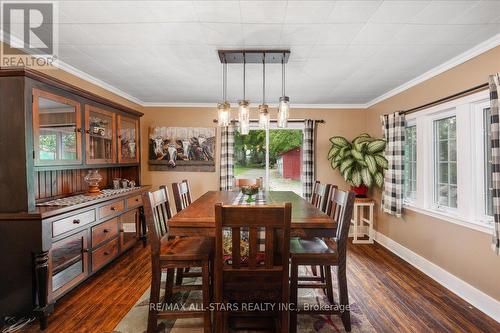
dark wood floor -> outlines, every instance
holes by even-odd
[[[351,302],[356,302],[377,332],[500,332],[500,324],[467,303],[379,245],[350,245],[348,253],[348,279]],[[49,320],[49,327],[45,333],[88,332],[111,332],[117,324],[149,286],[150,272],[149,248],[144,248],[139,244],[130,252],[58,302],[52,315]],[[31,325],[26,332],[39,332],[37,325]]]

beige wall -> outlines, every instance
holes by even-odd
[[[155,108],[149,107],[142,110],[145,114],[141,121],[142,141],[142,183],[151,184],[156,188],[163,183],[169,185],[173,182],[185,179],[189,179],[193,195],[195,199],[206,191],[218,189],[219,185],[219,175],[218,162],[216,172],[184,172],[148,171],[147,158],[148,127],[157,126],[211,127],[216,125],[211,121],[217,116],[216,107],[210,108]],[[317,177],[320,181],[338,184],[342,187],[347,187],[339,173],[331,169],[327,159],[327,154],[330,147],[329,138],[334,135],[341,135],[352,138],[365,130],[365,110],[349,109],[342,110],[334,109],[291,109],[292,118],[302,118],[321,119],[325,120],[325,124],[318,124],[316,151],[316,166]],[[252,110],[252,118],[257,118],[256,110]],[[271,113],[275,118],[275,110]]]
[[[500,257],[495,255],[490,249],[491,235],[411,211],[406,211],[403,219],[397,219],[377,211],[376,220],[376,230],[441,267],[456,276],[500,301]],[[379,116],[383,114],[419,106],[486,82],[489,75],[500,71],[500,47],[495,48],[452,69],[371,107],[367,111],[367,132],[373,135],[381,136],[381,129],[379,123]],[[380,196],[378,192],[376,197],[379,202]]]

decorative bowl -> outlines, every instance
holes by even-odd
[[[254,195],[258,193],[259,189],[259,187],[255,185],[252,185],[248,186],[242,186],[241,188],[241,192],[246,195]]]

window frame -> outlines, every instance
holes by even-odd
[[[484,143],[483,132],[484,128],[483,115],[479,108],[489,107],[489,98],[488,91],[483,91],[424,109],[406,116],[407,126],[416,124],[417,138],[417,192],[415,201],[404,200],[404,208],[477,230],[490,233],[493,226],[493,218],[486,215],[485,186]],[[434,203],[435,193],[435,185],[437,173],[434,167],[436,160],[434,142],[434,121],[446,118],[456,116],[457,171],[457,208],[439,207]]]
[[[404,189],[404,203],[408,204],[412,204],[416,202],[417,198],[418,188],[418,155],[418,151],[416,151],[416,157],[415,162],[417,165],[415,172],[416,172],[415,177],[415,182],[416,184],[415,189],[415,193],[414,198],[406,196],[406,187],[405,183],[403,187]],[[416,138],[414,143],[415,145],[415,150],[417,150],[418,144],[417,146],[418,134],[417,125],[415,119],[412,119],[406,122],[405,133],[405,140],[407,140],[407,129],[411,127],[415,127],[415,131],[416,133],[415,138]],[[406,181],[406,178],[403,180]],[[405,150],[405,154],[407,153]],[[413,161],[410,162],[413,163]],[[406,168],[406,163],[405,166]]]

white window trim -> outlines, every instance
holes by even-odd
[[[417,200],[417,198],[413,199],[414,198],[405,197],[403,203],[406,204],[411,205],[415,205]],[[406,122],[406,128],[414,126],[418,125],[417,124],[415,118],[411,119],[407,119]],[[418,181],[418,161],[417,164],[417,176],[416,193],[416,197],[418,194],[418,190],[419,186]],[[417,162],[419,158],[418,151],[418,145],[416,142],[417,156]],[[417,141],[419,136],[418,133],[418,129],[416,126],[417,136]]]
[[[476,129],[483,124],[482,109],[489,106],[489,98],[488,91],[482,91],[414,113],[407,115],[406,119],[408,126],[417,124],[417,191],[416,200],[410,201],[405,199],[404,208],[476,230],[488,233],[493,229],[492,217],[485,215],[484,180],[484,152],[482,132]],[[456,115],[457,123],[457,208],[438,207],[434,202],[435,195],[434,142],[434,121],[445,118]]]

